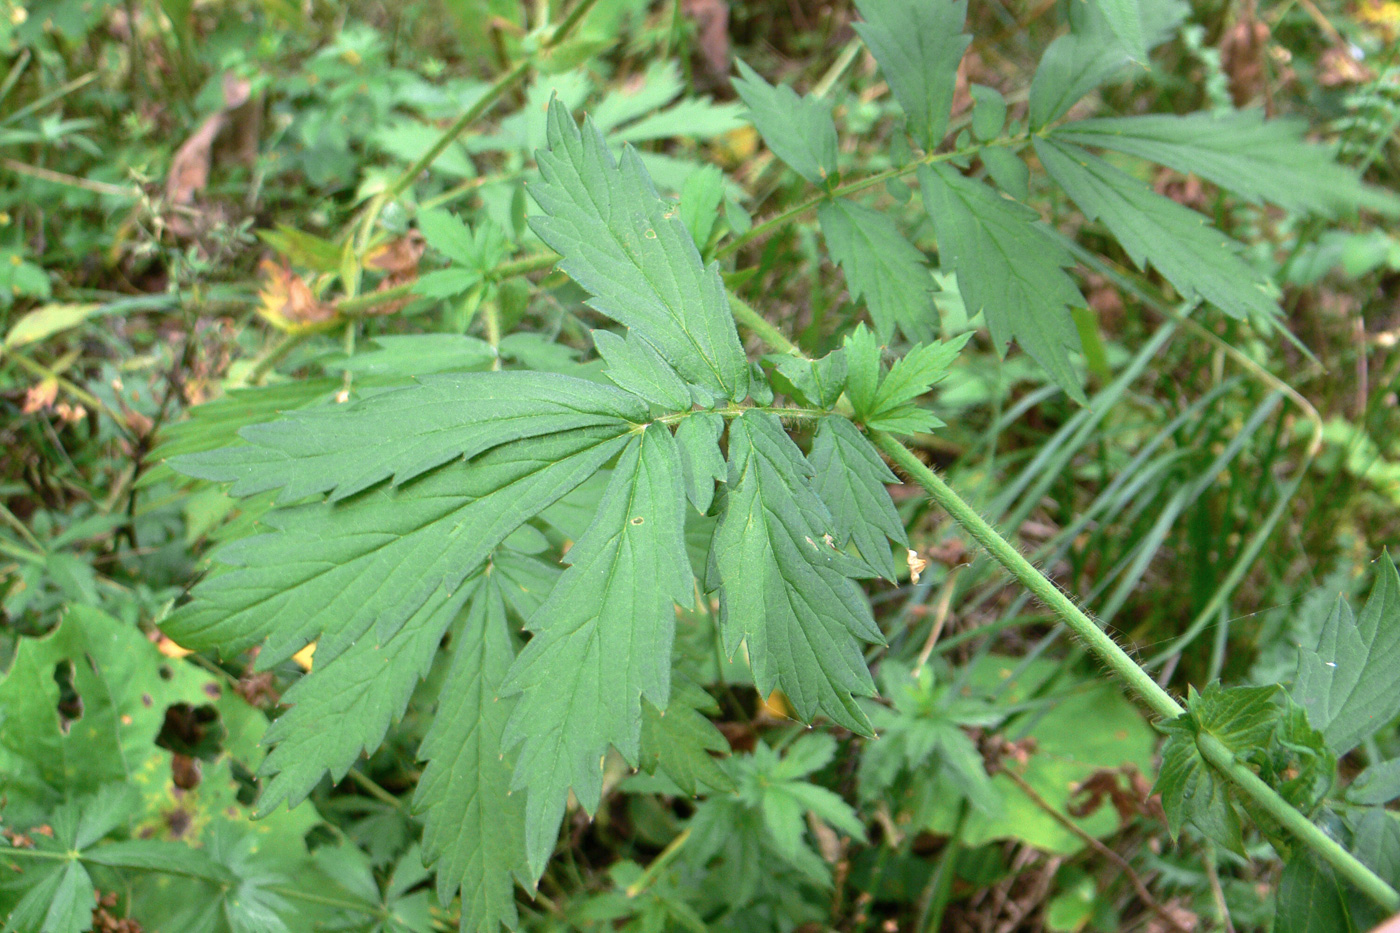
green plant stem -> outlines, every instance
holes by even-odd
[[[312,336],[310,331],[299,332],[283,334],[279,341],[261,355],[256,361],[245,379],[246,385],[258,385],[266,375],[294,349]]]
[[[1106,633],[1063,592],[1037,569],[975,510],[901,442],[885,432],[873,431],[870,436],[874,444],[922,488],[1014,577],[1044,603],[1074,631],[1077,636],[1158,715],[1171,720],[1185,711],[1171,695],[1161,687]]]
[[[644,891],[650,886],[657,876],[679,853],[681,849],[691,835],[691,829],[686,829],[676,836],[632,884],[627,887],[625,892],[628,898],[633,898]]]
[[[775,327],[765,319],[758,312],[731,292],[727,292],[731,313],[737,323],[752,332],[772,348],[795,355],[802,356],[801,350]]]
[[[1243,763],[1237,760],[1227,746],[1214,736],[1207,733],[1197,733],[1196,744],[1203,757],[1214,767],[1226,775],[1258,805],[1359,890],[1391,913],[1400,911],[1400,894],[1350,853],[1339,843],[1283,799],[1265,782]]]
[[[913,173],[921,166],[950,161],[973,154],[985,148],[1019,146],[1030,140],[1027,135],[1001,138],[944,153],[931,153],[904,165],[891,168],[857,180],[826,189],[798,204],[754,226],[719,249],[715,255],[720,260],[731,255],[749,243],[761,238],[828,200],[856,193],[887,181]]]

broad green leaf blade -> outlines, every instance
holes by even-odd
[[[913,247],[887,216],[845,199],[835,199],[821,203],[818,216],[831,256],[843,268],[853,298],[864,297],[880,340],[889,340],[897,326],[911,340],[922,341],[932,339],[936,313],[931,298],[933,283],[921,253]]]
[[[1079,147],[1037,137],[1034,148],[1046,168],[1090,220],[1102,220],[1135,263],[1144,272],[1149,261],[1186,299],[1202,298],[1233,317],[1261,323],[1274,321],[1282,313],[1268,290],[1268,279],[1237,256],[1242,246],[1210,225],[1206,217],[1152,191],[1147,185]]]
[[[881,375],[881,348],[876,338],[864,324],[860,324],[844,339],[844,347],[847,364],[847,374],[846,385],[848,397],[858,417],[863,418],[875,412]]]
[[[441,687],[436,714],[418,754],[428,762],[414,795],[414,809],[424,817],[423,847],[426,859],[436,865],[439,902],[449,904],[455,891],[461,887],[462,930],[495,933],[502,924],[514,929],[518,922],[513,893],[513,879],[525,884],[528,878],[524,844],[524,798],[509,791],[514,759],[505,753],[502,738],[514,701],[499,694],[514,655],[499,573],[485,574],[452,643],[452,665]]]
[[[569,789],[590,814],[600,804],[603,759],[610,745],[633,764],[638,761],[643,697],[659,707],[668,705],[676,602],[689,602],[694,585],[684,541],[685,492],[679,450],[667,427],[657,424],[634,436],[621,455],[589,529],[566,554],[571,565],[527,624],[535,634],[516,660],[502,689],[503,695],[521,694],[505,730],[506,747],[519,746],[513,788],[526,790],[526,846],[532,874],[538,879],[554,847]]]
[[[422,606],[396,631],[383,641],[366,634],[329,662],[315,663],[311,672],[293,685],[282,698],[291,708],[272,722],[262,740],[265,745],[275,745],[259,769],[260,776],[267,778],[258,801],[258,815],[264,815],[285,801],[290,809],[304,799],[326,772],[336,782],[340,781],[361,754],[379,748],[392,721],[401,716],[418,681],[425,676],[443,636],[471,591],[465,585],[451,595],[441,588],[433,592]]]
[[[695,796],[705,789],[721,792],[733,792],[734,782],[711,752],[728,754],[729,746],[723,735],[699,710],[707,709],[718,710],[713,701],[702,688],[684,679],[673,680],[670,704],[662,711],[649,702],[644,702],[641,741],[641,768],[651,774],[660,770],[685,792]]]
[[[749,109],[747,115],[771,151],[800,175],[813,184],[822,184],[837,175],[837,134],[831,113],[833,104],[829,101],[811,96],[802,97],[786,85],[773,86],[742,60],[735,60],[741,77],[733,81],[734,89]]]
[[[1102,17],[1090,15],[1077,19],[1072,30],[1053,41],[1043,55],[1032,80],[1029,98],[1029,119],[1031,129],[1037,130],[1063,116],[1082,98],[1128,64],[1131,56],[1112,35]]]
[[[730,423],[728,489],[712,542],[710,586],[719,588],[722,626],[726,649],[731,656],[743,645],[760,695],[780,688],[803,720],[821,713],[850,730],[869,736],[870,724],[852,695],[871,696],[875,690],[858,641],[883,642],[865,597],[853,579],[862,569],[826,541],[836,530],[830,514],[810,486],[812,469],[773,415],[752,410]]]
[[[687,497],[698,512],[706,514],[714,496],[715,483],[723,481],[727,475],[727,469],[719,443],[725,427],[722,415],[712,412],[696,412],[682,421],[677,427],[675,437],[682,459]]]
[[[607,364],[605,375],[619,387],[671,412],[688,411],[692,406],[692,398],[688,388],[675,371],[651,346],[630,332],[624,337],[607,331],[595,330],[592,334],[597,351]]]
[[[1317,860],[1307,850],[1301,850],[1287,860],[1279,879],[1276,895],[1276,909],[1273,928],[1276,933],[1361,933],[1350,914],[1347,902],[1347,891],[1330,866]]]
[[[372,346],[328,368],[334,368],[354,373],[358,376],[377,376],[404,381],[436,373],[461,372],[486,369],[498,356],[497,352],[488,342],[462,334],[428,333],[424,334],[383,335],[374,337]]]
[[[926,151],[933,152],[945,135],[953,98],[957,68],[972,37],[962,32],[967,10],[967,0],[857,0],[857,8],[864,21],[853,26],[880,66],[893,94],[907,116],[911,133]]]
[[[85,850],[82,856],[84,862],[108,867],[155,871],[165,874],[195,878],[222,884],[232,879],[226,870],[208,858],[203,851],[182,843],[149,839],[132,839],[99,846]]]
[[[1288,118],[1264,120],[1261,111],[1247,110],[1216,114],[1202,112],[1183,116],[1163,114],[1086,120],[1067,124],[1053,131],[1055,139],[1122,152],[1202,177],[1253,202],[1268,201],[1290,210],[1334,215],[1361,207],[1393,216],[1400,215],[1400,195],[1366,186],[1352,170],[1337,163],[1333,148],[1305,141],[1306,123]]]
[[[586,123],[582,133],[562,103],[552,101],[548,114],[549,150],[536,154],[543,178],[529,189],[546,216],[531,218],[531,227],[545,243],[563,256],[558,266],[593,296],[588,305],[631,329],[670,362],[685,380],[737,401],[747,396],[749,371],[730,312],[717,264],[706,267],[675,205],[661,200],[633,150],[625,149],[620,163],[614,161],[598,131]]]
[[[993,88],[977,84],[973,84],[968,87],[974,103],[971,119],[971,130],[977,139],[985,141],[997,138],[1004,128],[1007,115],[1007,102],[1000,92]],[[995,151],[1006,152],[998,147],[987,147]]]
[[[894,582],[897,572],[889,542],[907,548],[908,540],[904,527],[885,487],[899,482],[875,449],[851,421],[833,414],[820,422],[808,457],[814,471],[813,487],[831,513],[836,530],[835,539],[840,546],[853,542],[863,558],[884,578]]]
[[[1096,0],[1097,5],[1110,29],[1134,61],[1146,62],[1148,50],[1143,25],[1141,0]]]
[[[271,421],[288,412],[331,399],[344,384],[340,379],[321,378],[296,381],[266,386],[233,388],[219,398],[189,409],[188,418],[163,429],[160,434],[161,443],[149,454],[153,460],[164,460],[184,455],[222,448],[237,442],[237,432],[250,425]]]
[[[1298,674],[1291,694],[1307,711],[1310,723],[1322,733],[1329,747],[1339,758],[1400,715],[1400,578],[1391,556],[1387,553],[1380,559],[1375,586],[1359,617],[1354,617],[1351,609],[1340,597],[1326,622],[1317,647],[1300,651]]]
[[[281,487],[279,502],[291,502],[316,493],[329,493],[332,501],[354,495],[388,478],[397,486],[454,459],[466,459],[510,441],[602,425],[620,428],[647,419],[646,406],[635,396],[609,386],[557,374],[513,371],[425,376],[418,384],[374,395],[352,405],[297,412],[274,422],[247,427],[239,433],[249,444],[177,458],[171,465],[181,472],[211,481],[232,482],[231,494],[242,497]]]
[[[1078,337],[1068,309],[1085,302],[1064,268],[1073,264],[1071,256],[1039,228],[1039,216],[1030,208],[1001,196],[977,181],[965,178],[955,168],[940,164],[919,166],[919,176],[925,204],[937,234],[941,265],[957,274],[958,285],[969,314],[983,313],[998,351],[1003,354],[1013,337],[1074,399],[1083,402],[1085,397],[1070,359],[1070,350],[1078,346]]]
[[[407,486],[381,488],[341,503],[313,503],[273,512],[264,519],[273,532],[236,541],[214,552],[215,561],[231,568],[208,578],[195,588],[193,602],[177,610],[162,624],[167,634],[188,647],[234,653],[267,639],[258,661],[263,666],[276,665],[319,636],[317,663],[326,664],[372,628],[376,638],[387,639],[442,588],[450,592],[473,573],[495,546],[525,521],[593,475],[626,444],[624,428],[586,429],[516,442],[491,450],[466,464],[448,466]]]
[[[95,903],[94,885],[85,867],[78,861],[60,862],[33,884],[12,910],[2,933],[80,933],[91,928],[93,907]],[[44,870],[36,867],[34,871],[38,873]]]

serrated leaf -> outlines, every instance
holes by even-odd
[[[1187,711],[1176,719],[1158,725],[1169,737],[1162,750],[1162,764],[1154,790],[1160,793],[1169,828],[1174,838],[1188,821],[1221,845],[1243,856],[1240,815],[1230,797],[1230,784],[1203,757],[1196,744],[1196,735],[1207,732],[1233,752],[1245,755],[1267,746],[1279,720],[1279,709],[1271,702],[1278,686],[1221,688],[1219,684],[1210,684],[1201,695],[1192,690],[1188,696]]]
[[[497,358],[497,351],[486,341],[462,334],[431,333],[427,334],[381,335],[375,337],[372,346],[336,364],[328,364],[327,368],[352,372],[360,376],[378,376],[404,380],[438,373],[471,371],[485,368]]]
[[[953,98],[957,67],[973,37],[962,33],[967,11],[967,0],[857,0],[857,8],[865,22],[853,25],[880,66],[893,94],[907,116],[911,133],[926,151],[934,151],[945,134]]]
[[[1354,616],[1348,604],[1340,596],[1325,624],[1317,647],[1300,651],[1298,674],[1291,694],[1307,711],[1310,722],[1322,733],[1329,747],[1339,758],[1400,714],[1400,666],[1395,663],[1400,654],[1400,576],[1388,552],[1380,559],[1375,586],[1359,617]]]
[[[427,763],[414,795],[414,810],[424,816],[423,848],[426,860],[436,866],[439,902],[446,906],[460,886],[463,930],[496,933],[501,924],[514,928],[518,922],[512,882],[529,883],[524,844],[524,797],[509,792],[515,757],[505,753],[502,737],[515,700],[500,697],[500,689],[514,656],[499,573],[485,575],[454,638],[452,664],[440,690],[437,712],[418,752]]]
[[[955,168],[943,164],[919,166],[919,177],[926,208],[935,228],[943,267],[956,273],[959,289],[969,314],[983,313],[999,354],[1004,354],[1013,337],[1076,401],[1086,401],[1068,352],[1079,342],[1068,308],[1083,305],[1084,299],[1063,268],[1074,264],[1069,254],[1038,227],[1039,215],[1028,207],[1001,196],[983,184],[963,177]]]
[[[848,358],[848,394],[855,418],[870,428],[906,434],[931,431],[944,423],[929,411],[911,403],[947,375],[946,371],[971,336],[970,332],[946,342],[915,346],[886,373],[880,371],[880,350],[867,330],[861,324],[846,339],[846,354]]]
[[[818,359],[813,360],[789,354],[773,354],[765,357],[765,361],[771,363],[778,374],[790,384],[808,403],[828,410],[833,407],[846,387],[847,365],[845,349],[838,349]]]
[[[773,86],[743,61],[735,59],[740,78],[733,81],[733,87],[748,109],[747,116],[774,154],[812,184],[821,184],[837,175],[837,133],[831,114],[832,102],[810,96],[800,96],[787,85]]]
[[[536,154],[543,180],[529,189],[546,216],[531,218],[531,228],[563,257],[558,266],[593,296],[588,305],[631,329],[670,362],[685,380],[739,401],[748,393],[749,368],[738,339],[716,263],[706,267],[675,205],[662,202],[633,149],[625,148],[620,162],[615,162],[599,132],[588,123],[581,132],[566,109],[558,100],[551,102],[548,121],[549,150]]]
[[[727,475],[727,469],[719,443],[724,427],[723,417],[716,412],[696,412],[682,421],[677,427],[675,437],[682,459],[687,497],[698,512],[707,513],[714,496],[715,483],[723,481]]]
[[[692,405],[692,397],[688,388],[675,371],[650,345],[636,337],[630,332],[624,337],[607,331],[595,330],[592,334],[597,351],[607,364],[605,375],[620,388],[670,412],[688,411]]]
[[[442,638],[471,590],[464,586],[451,595],[439,588],[400,628],[383,641],[366,635],[327,663],[317,663],[311,674],[296,682],[282,697],[290,709],[271,723],[262,740],[265,745],[275,745],[258,772],[268,778],[258,799],[258,815],[264,815],[285,801],[289,808],[302,801],[326,772],[338,783],[361,754],[379,747],[392,721],[402,715],[419,680],[426,674]],[[336,728],[327,728],[326,723],[338,723]]]
[[[705,165],[690,175],[681,188],[679,206],[681,217],[697,246],[703,249],[709,241],[719,217],[719,211],[724,195],[724,176],[722,171],[714,165]]]
[[[455,264],[480,274],[489,271],[506,256],[508,248],[505,232],[490,219],[483,219],[474,230],[445,210],[421,211],[417,218],[418,226],[428,246],[442,253]]]
[[[1381,805],[1386,804],[1400,797],[1400,758],[1371,764],[1355,777],[1347,789],[1347,799],[1355,803],[1365,805]]]
[[[1072,19],[1072,31],[1054,40],[1043,54],[1032,80],[1029,98],[1029,119],[1031,129],[1036,130],[1064,115],[1086,94],[1123,68],[1130,61],[1130,55],[1113,36],[1102,16],[1091,14]]]
[[[855,412],[860,416],[874,411],[881,375],[881,348],[877,340],[870,330],[860,323],[844,340],[844,348],[847,361],[847,394]]]
[[[927,340],[932,337],[935,314],[931,297],[933,284],[922,254],[913,247],[888,216],[840,198],[822,202],[818,211],[819,221],[832,258],[842,266],[853,298],[864,297],[880,340],[889,340],[897,326],[911,340]]]
[[[1152,191],[1147,185],[1079,147],[1049,139],[1036,138],[1035,149],[1045,167],[1090,220],[1102,220],[1141,270],[1150,262],[1186,299],[1202,298],[1233,317],[1261,322],[1272,320],[1281,312],[1268,290],[1268,279],[1237,256],[1242,246],[1213,227],[1204,216]]]
[[[820,422],[808,458],[815,473],[812,486],[830,511],[837,531],[834,537],[840,546],[853,542],[863,558],[884,578],[893,582],[897,573],[889,542],[907,548],[908,541],[904,527],[885,487],[899,482],[864,435],[847,419],[833,414]]]
[[[571,565],[526,626],[536,634],[514,662],[501,694],[522,694],[506,727],[505,747],[520,746],[513,788],[527,790],[526,847],[533,876],[538,877],[553,850],[569,789],[590,814],[600,803],[604,755],[611,745],[633,764],[638,761],[643,697],[659,707],[668,705],[676,603],[690,601],[694,583],[684,541],[684,493],[680,453],[665,425],[654,425],[632,439],[622,453],[590,528],[566,555]]]
[[[378,394],[351,405],[296,412],[280,420],[245,428],[238,433],[249,444],[176,458],[170,463],[179,472],[217,482],[232,482],[231,494],[242,497],[281,487],[278,501],[285,503],[319,493],[330,493],[331,502],[351,496],[390,478],[396,486],[455,459],[468,459],[503,443],[594,426],[611,426],[619,430],[646,420],[647,410],[636,396],[602,384],[555,374],[514,371],[425,376],[415,385]]]
[[[830,514],[810,486],[812,469],[773,415],[750,410],[730,424],[727,492],[711,547],[711,588],[719,585],[722,629],[727,652],[732,656],[743,644],[761,696],[781,688],[799,716],[807,720],[820,713],[855,732],[870,735],[870,725],[852,695],[872,696],[875,688],[857,641],[883,642],[866,600],[853,578],[861,573],[860,567],[825,541],[835,528]]]
[[[1084,145],[1105,148],[1146,159],[1206,179],[1255,203],[1265,200],[1290,210],[1333,214],[1361,207],[1394,216],[1400,213],[1400,195],[1364,185],[1354,171],[1335,162],[1334,148],[1305,141],[1306,122],[1288,118],[1265,120],[1259,110],[1242,110],[1218,114],[1205,112],[1179,116],[1162,114],[1078,121],[1055,129],[1054,138]]]
[[[649,702],[644,702],[640,767],[649,773],[662,772],[687,794],[696,795],[704,789],[725,793],[734,791],[735,783],[711,752],[728,754],[729,746],[723,735],[700,711],[714,706],[714,702],[702,688],[684,679],[674,680],[670,703],[663,712]]]
[[[171,638],[189,647],[237,652],[267,639],[257,663],[275,665],[318,637],[317,662],[326,664],[373,628],[376,638],[387,639],[441,589],[451,592],[480,566],[492,549],[525,521],[589,478],[626,444],[625,427],[586,429],[513,442],[485,453],[467,464],[449,466],[404,487],[384,487],[340,503],[313,503],[272,512],[264,519],[273,532],[237,541],[214,551],[214,559],[228,568],[195,586],[194,601],[173,613],[162,625]]]

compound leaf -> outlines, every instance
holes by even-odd
[[[684,540],[685,495],[679,450],[667,427],[657,424],[631,439],[621,455],[589,529],[567,553],[571,565],[526,626],[536,634],[516,660],[502,688],[502,695],[522,694],[506,727],[506,747],[520,746],[513,788],[527,790],[526,847],[533,876],[538,877],[553,848],[570,788],[590,814],[600,802],[605,752],[612,745],[633,765],[638,761],[643,697],[658,707],[668,705],[676,602],[686,602],[693,593],[693,580]]]
[[[925,150],[933,151],[945,135],[953,98],[957,68],[972,37],[962,32],[967,10],[967,0],[857,0],[857,8],[865,22],[853,26],[880,66],[895,98],[907,116],[912,135]]]
[[[883,642],[866,599],[852,577],[862,575],[862,566],[827,543],[836,529],[830,513],[809,485],[813,470],[773,415],[752,410],[730,423],[728,490],[712,540],[710,585],[720,591],[721,623],[726,649],[731,656],[744,645],[758,690],[763,696],[780,687],[800,717],[809,720],[819,712],[854,732],[870,735],[870,723],[852,695],[873,696],[875,688],[857,641]]]
[[[592,334],[597,351],[607,364],[605,375],[619,387],[669,411],[684,411],[691,407],[692,401],[689,389],[670,365],[648,344],[629,332],[626,337],[596,329]]]
[[[734,89],[749,108],[748,117],[773,153],[809,182],[820,184],[837,174],[837,133],[831,114],[833,103],[812,96],[802,97],[788,86],[772,86],[742,60],[735,60],[741,77],[733,82]]]
[[[1400,213],[1400,196],[1365,185],[1353,170],[1336,163],[1333,148],[1304,141],[1305,122],[1286,118],[1265,120],[1261,111],[1247,110],[1222,113],[1162,114],[1084,120],[1067,124],[1055,130],[1052,137],[1074,143],[1108,149],[1150,160],[1184,173],[1193,173],[1254,203],[1268,201],[1290,210],[1331,215],[1362,207],[1394,216]]]
[[[235,541],[215,551],[214,559],[229,568],[195,586],[194,601],[173,613],[163,624],[169,636],[189,648],[237,652],[267,639],[257,663],[267,667],[286,659],[318,636],[318,662],[327,664],[373,627],[377,639],[387,639],[425,605],[441,587],[450,592],[474,572],[496,545],[532,516],[589,478],[624,446],[629,426],[585,429],[518,441],[493,449],[465,464],[448,466],[407,486],[380,488],[341,503],[312,503],[275,511],[264,519],[273,532]]]
[[[1324,626],[1317,647],[1300,651],[1298,674],[1292,692],[1295,699],[1307,711],[1309,722],[1323,734],[1328,746],[1339,758],[1400,714],[1400,666],[1395,663],[1400,654],[1400,575],[1387,552],[1380,562],[1375,587],[1358,618],[1340,596]]]
[[[908,541],[904,527],[884,485],[899,482],[875,449],[860,431],[847,419],[834,415],[821,420],[813,440],[809,460],[815,473],[813,483],[816,492],[830,510],[836,530],[834,537],[840,546],[853,542],[863,558],[884,578],[893,581],[897,572],[889,542],[907,547]]]
[[[687,496],[697,511],[703,514],[707,513],[714,496],[715,483],[725,479],[727,470],[719,442],[724,430],[723,417],[713,412],[696,412],[682,421],[677,427],[675,437],[682,459]]]
[[[1085,304],[1083,298],[1063,268],[1073,264],[1070,255],[1038,227],[1039,216],[1028,207],[1004,197],[946,165],[920,165],[919,176],[926,208],[936,230],[942,266],[956,273],[958,285],[969,314],[983,313],[999,354],[1004,352],[1013,337],[1074,399],[1083,402],[1085,398],[1068,353],[1079,342],[1068,308]]]
[[[524,798],[509,793],[514,761],[505,751],[501,737],[515,701],[500,696],[500,689],[515,655],[508,627],[500,573],[484,574],[452,641],[452,663],[440,690],[436,714],[418,753],[427,763],[414,795],[414,810],[424,816],[423,850],[427,862],[435,863],[440,901],[445,907],[460,886],[463,930],[493,933],[503,924],[514,929],[518,921],[511,880],[526,883],[528,876],[524,844]]]
[[[1267,278],[1238,257],[1239,244],[1211,226],[1204,216],[1152,191],[1147,185],[1079,147],[1070,144],[1036,138],[1035,149],[1045,167],[1090,220],[1102,220],[1137,265],[1144,270],[1149,261],[1186,299],[1201,297],[1233,317],[1260,321],[1273,320],[1280,312],[1274,299],[1269,295]]]
[[[635,396],[606,385],[556,374],[515,371],[424,376],[417,384],[375,395],[347,407],[331,407],[293,413],[277,421],[247,427],[238,433],[249,444],[175,458],[170,464],[182,473],[213,481],[234,482],[230,492],[241,497],[281,487],[280,502],[294,501],[313,494],[329,492],[331,501],[347,498],[391,477],[396,486],[457,458],[467,459],[506,442],[598,425],[621,427],[646,419],[646,407]]]
[[[737,401],[748,395],[749,367],[737,337],[717,264],[705,267],[692,237],[674,204],[662,201],[634,150],[625,148],[620,162],[615,161],[600,133],[587,121],[581,132],[564,105],[555,99],[549,106],[548,150],[536,154],[543,180],[528,188],[546,216],[531,218],[531,227],[545,243],[562,255],[559,267],[592,295],[589,306],[631,329],[670,362],[685,380]]]
[[[929,340],[933,334],[932,279],[921,254],[904,236],[887,216],[845,199],[835,199],[821,203],[818,216],[831,256],[843,268],[853,298],[863,297],[870,311],[877,335],[883,340],[889,340],[897,326],[911,340]]]

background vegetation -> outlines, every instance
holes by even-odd
[[[841,347],[862,321],[889,335],[904,282],[842,261],[797,153],[769,151],[732,84],[786,83],[833,110],[842,178],[865,178],[911,161],[905,117],[860,36],[853,4],[603,1],[590,5],[461,0],[385,3],[0,0],[0,45],[10,58],[0,92],[0,660],[1,912],[11,930],[432,930],[478,916],[467,895],[439,897],[423,858],[444,852],[414,811],[448,653],[440,650],[392,726],[300,803],[253,820],[265,730],[316,661],[309,650],[262,671],[257,651],[189,653],[157,628],[206,571],[209,545],[244,537],[273,501],[174,472],[167,460],[229,445],[239,429],[287,411],[363,398],[412,376],[481,368],[600,376],[589,328],[601,322],[527,221],[550,97],[591,117],[612,146],[629,143],[733,292],[814,359]],[[513,894],[522,929],[1149,930],[1362,929],[1381,918],[1329,874],[1287,875],[1272,826],[1220,833],[1170,820],[1151,788],[1162,767],[1162,735],[1039,604],[1008,582],[916,488],[890,485],[911,551],[896,581],[865,584],[887,646],[868,648],[883,699],[865,706],[881,739],[796,724],[783,696],[760,696],[746,667],[723,656],[704,600],[679,615],[677,654],[690,679],[694,735],[726,758],[697,757],[690,788],[610,758],[596,814],[572,806],[537,891]],[[1016,186],[1075,253],[1078,400],[1020,348],[1002,357],[982,315],[969,314],[909,175],[868,186],[860,203],[889,217],[926,265],[935,313],[888,341],[892,360],[923,336],[967,342],[923,408],[944,424],[919,424],[908,445],[1108,627],[1164,687],[1264,687],[1294,681],[1300,647],[1316,646],[1338,595],[1395,623],[1400,606],[1373,584],[1400,535],[1400,244],[1379,212],[1337,211],[1335,218],[1247,200],[1195,175],[1163,168],[1141,179],[1244,243],[1247,267],[1276,284],[1281,330],[1192,305],[1044,178],[977,156],[962,167]],[[1400,188],[1400,8],[1394,2],[1144,3],[1153,52],[1076,105],[1072,116],[1259,110],[1296,118],[1376,189]],[[1046,48],[1084,11],[1057,2],[971,3],[945,152],[1026,121],[1031,78]],[[1393,708],[1331,768],[1310,772],[1304,733],[1245,737],[1296,756],[1254,762],[1294,790],[1328,832],[1359,847],[1366,831],[1400,839],[1393,821],[1365,829],[1347,810],[1400,797]],[[554,553],[581,537],[599,489],[559,504],[525,548]],[[745,332],[750,360],[778,349]]]

